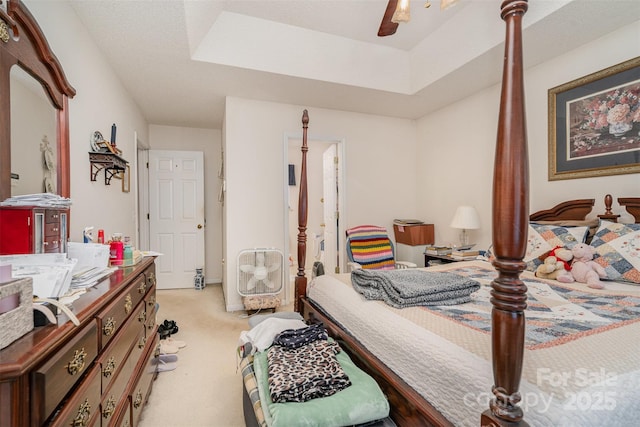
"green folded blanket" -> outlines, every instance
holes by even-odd
[[[382,271],[359,269],[351,272],[351,281],[354,289],[368,299],[381,300],[396,308],[402,308],[423,305],[452,305],[465,303],[471,301],[470,295],[481,287],[479,282],[455,273],[426,271],[415,269],[406,269],[387,271]]]
[[[332,396],[314,399],[304,402],[273,403],[270,397],[268,381],[267,360],[267,355],[266,351],[255,354],[253,364],[267,424],[273,427],[329,427],[350,426],[366,423],[384,418],[389,415],[389,404],[376,382],[371,377],[356,366],[344,351],[339,352],[336,357],[351,381],[352,385]]]

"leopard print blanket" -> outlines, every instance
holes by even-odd
[[[336,356],[341,350],[338,344],[332,341],[317,340],[296,349],[285,348],[278,345],[271,346],[267,352],[268,380],[271,398],[274,403],[295,402],[304,402],[316,398],[330,396],[350,386],[351,382],[338,362]]]

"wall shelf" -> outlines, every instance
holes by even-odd
[[[99,172],[104,169],[105,173],[105,185],[109,185],[112,178],[116,175],[126,170],[127,164],[128,162],[116,154],[104,152],[89,152],[90,168],[90,177],[91,181],[96,181]]]

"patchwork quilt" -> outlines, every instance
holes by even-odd
[[[640,298],[640,286],[608,281],[604,290],[591,289],[580,283],[567,284],[536,278],[532,272],[526,271],[520,276],[528,289],[528,301],[525,351],[520,392],[526,421],[531,425],[548,426],[572,426],[635,425],[639,416],[636,403],[640,398]],[[308,297],[453,423],[460,426],[476,426],[479,414],[487,408],[494,382],[491,366],[490,301],[490,283],[497,274],[491,264],[481,261],[468,261],[433,267],[429,271],[447,271],[466,276],[482,284],[480,289],[471,295],[471,302],[452,306],[413,307],[397,309],[383,302],[367,300],[352,288],[349,274],[316,277],[307,288]]]

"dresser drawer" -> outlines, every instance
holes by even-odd
[[[131,427],[131,401],[127,398],[122,402],[122,405],[117,408],[117,410],[112,419],[113,423],[111,424],[117,427]]]
[[[144,271],[144,275],[146,279],[147,286],[149,289],[156,285],[155,264],[155,263],[151,265]]]
[[[111,425],[112,422],[116,413],[116,409],[128,404],[128,396],[126,392],[128,382],[130,381],[135,365],[132,365],[128,359],[124,364],[123,368],[111,384],[109,389],[103,394],[100,408],[101,412],[101,422],[103,426]]]
[[[56,222],[52,223],[46,223],[44,227],[44,232],[45,236],[52,236],[59,237],[60,235],[60,226],[59,222]]]
[[[129,317],[119,333],[109,344],[100,357],[99,361],[101,368],[102,392],[106,391],[112,381],[117,375],[124,365],[133,346],[138,344],[138,336],[143,331],[139,320],[144,310],[144,305],[140,304],[135,311],[139,314]]]
[[[60,412],[51,423],[52,426],[78,427],[91,426],[100,426],[100,400],[101,396],[100,389],[100,372],[97,366],[89,372],[89,373],[78,388],[72,394]]]
[[[53,355],[42,365],[32,373],[32,404],[34,417],[38,420],[44,420],[50,416],[53,411],[87,370],[91,368],[92,364],[98,353],[97,338],[97,326],[95,321],[91,321],[78,332],[71,341]],[[99,378],[98,379],[98,387],[100,387]]]
[[[146,321],[145,325],[146,331],[146,335],[147,339],[153,334],[155,333],[156,325],[156,291],[155,286],[150,289],[145,298],[146,310]]]
[[[146,280],[143,274],[141,275],[123,291],[119,297],[98,315],[98,323],[100,330],[100,334],[99,345],[101,350],[105,348],[110,341],[117,333],[134,309],[146,294]]]
[[[60,223],[60,219],[61,211],[59,210],[51,209],[47,209],[45,212],[45,223]]]
[[[60,241],[59,236],[45,236],[43,243],[44,247],[44,252],[47,253],[59,253],[60,251]]]
[[[147,352],[143,361],[141,361],[143,364],[138,377],[130,392],[132,426],[137,426],[141,413],[150,393],[153,381],[157,375],[156,366],[152,358],[159,356],[159,338],[156,333],[149,346],[145,349]]]

